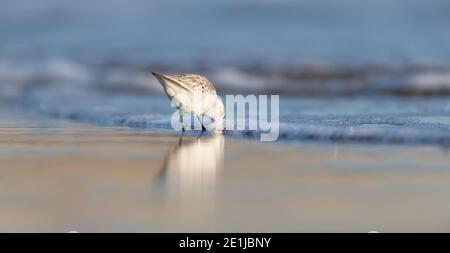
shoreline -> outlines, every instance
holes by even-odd
[[[450,161],[448,153],[437,147],[421,146],[318,144],[277,145],[219,137],[200,138],[185,136],[180,145],[180,138],[159,132],[139,131],[123,128],[106,128],[60,121],[46,122],[46,126],[21,121],[0,124],[0,178],[2,182],[0,192],[0,226],[2,231],[27,232],[64,232],[74,230],[81,232],[252,232],[260,231],[275,232],[367,232],[373,230],[382,232],[415,231],[448,232],[448,206],[445,200],[450,193],[448,165]]]

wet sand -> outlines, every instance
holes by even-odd
[[[427,146],[299,143],[301,144],[271,144],[245,140],[227,139],[220,135],[199,137],[186,136],[182,138],[169,133],[125,128],[105,128],[59,121],[37,121],[29,118],[25,120],[3,119],[0,125],[0,232],[66,232],[72,230],[83,232],[367,232],[373,230],[384,232],[450,232],[450,183],[450,153],[438,147]]]

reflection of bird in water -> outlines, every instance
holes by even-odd
[[[181,136],[178,145],[172,150],[168,152],[163,168],[158,179],[165,193],[169,197],[179,197],[183,198],[200,197],[205,197],[210,196],[214,193],[217,175],[222,169],[224,146],[224,137],[220,134],[209,137],[198,137],[195,141],[183,142],[183,136]]]

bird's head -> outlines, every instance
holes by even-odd
[[[225,115],[224,106],[224,105],[220,97],[218,96],[217,96],[211,109],[206,112],[205,115],[209,117],[216,125],[216,129],[221,124],[223,124],[223,120]]]

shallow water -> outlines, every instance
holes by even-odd
[[[449,232],[448,196],[450,175],[448,168],[450,155],[439,148],[431,146],[414,146],[351,144],[318,145],[314,143],[303,143],[299,145],[262,145],[256,142],[236,141],[219,135],[201,138],[172,136],[160,131],[142,129],[137,131],[124,127],[98,127],[61,120],[17,119],[6,120],[5,114],[1,113],[3,120],[0,124],[0,232],[66,232],[75,230],[81,232],[342,232],[366,232],[375,230],[382,232]]]
[[[445,97],[439,98],[432,98],[364,97],[328,98],[296,98],[280,96],[279,141],[296,142],[307,140],[312,140],[322,142],[345,142],[426,144],[438,145],[445,147],[450,144],[450,123],[448,119],[450,112],[450,99]],[[103,126],[124,126],[139,129],[157,129],[170,130],[176,135],[169,122],[176,109],[170,106],[170,102],[165,96],[107,96],[95,94],[59,93],[55,96],[52,92],[45,91],[28,94],[24,100],[23,108],[44,117],[68,119],[78,122],[91,123]],[[259,138],[261,131],[242,131],[226,130],[225,135],[240,138]],[[248,115],[247,121],[258,121]]]

